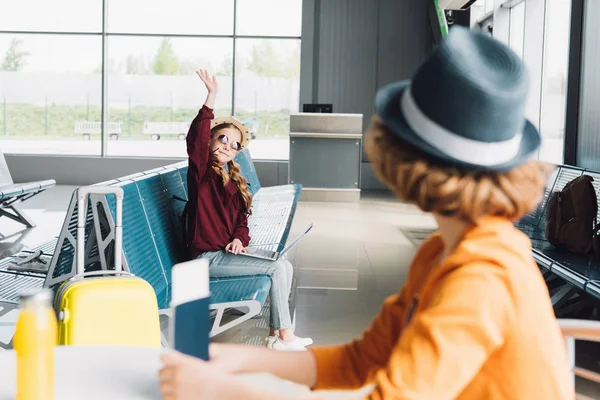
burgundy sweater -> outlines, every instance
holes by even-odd
[[[191,124],[187,137],[187,149],[189,160],[187,179],[189,202],[188,226],[187,228],[191,246],[191,256],[195,258],[205,252],[222,250],[235,238],[239,239],[245,248],[249,243],[248,212],[240,192],[234,182],[230,180],[227,185],[223,185],[221,178],[216,173],[211,166],[210,135],[210,127],[211,121],[214,117],[213,110],[204,105]]]

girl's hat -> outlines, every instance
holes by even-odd
[[[232,116],[228,116],[226,117],[222,117],[214,118],[211,123],[211,129],[223,124],[232,124],[236,126],[242,134],[242,138],[241,143],[242,148],[246,148],[249,143],[251,138],[251,134],[248,128],[241,122],[236,118]]]

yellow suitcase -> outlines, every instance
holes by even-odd
[[[58,320],[58,344],[63,345],[107,345],[140,346],[161,347],[161,335],[157,301],[154,291],[150,284],[142,279],[122,270],[121,256],[122,252],[122,212],[123,190],[118,187],[87,187],[78,189],[78,217],[76,263],[76,275],[62,284],[56,294],[55,304]],[[115,194],[116,201],[115,244],[114,248],[115,262],[115,270],[105,271],[84,272],[84,237],[88,194]]]

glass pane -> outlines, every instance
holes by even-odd
[[[523,58],[524,40],[525,18],[525,3],[523,2],[514,7],[510,9],[510,18],[509,45],[519,56],[519,57]]]
[[[93,133],[100,130],[101,96],[101,38],[93,36],[77,36],[24,34],[18,35],[0,34],[0,145],[4,152],[15,153],[99,155],[100,151],[99,135]],[[82,129],[91,129],[91,140],[85,140]],[[84,121],[92,122],[86,127],[80,124]]]
[[[493,19],[487,19],[484,23],[480,24],[477,24],[475,28],[471,28],[474,29],[478,29],[484,33],[491,37],[493,37],[493,23],[494,23]]]
[[[6,31],[47,31],[70,32],[102,32],[102,0],[1,0],[0,5],[0,29]]]
[[[168,1],[160,0],[110,0],[108,10],[108,32],[125,33],[191,34],[214,34],[233,35],[233,0],[172,0]]]
[[[299,103],[300,40],[292,39],[237,39],[236,46],[235,108],[236,116],[250,127],[255,137],[249,148],[253,158],[260,159],[289,159],[289,113],[298,111]]]
[[[205,100],[207,92],[195,71],[200,68],[205,68],[218,76],[219,92],[215,107],[215,115],[231,115],[232,93],[232,59],[233,43],[231,38],[189,38],[129,37],[110,36],[109,41],[109,73],[108,84],[109,118],[115,127],[121,127],[122,134],[118,141],[112,140],[108,141],[108,155],[116,156],[186,157],[186,148],[184,140],[190,122],[195,117]]]
[[[237,10],[236,19],[237,23],[236,32],[237,35],[273,36],[292,36],[299,37],[301,34],[302,10],[302,0],[237,0]]]
[[[546,0],[546,14],[543,67],[541,115],[540,129],[543,139],[539,156],[540,160],[559,164],[563,163],[564,133],[566,106],[566,97],[570,32],[571,0]]]
[[[493,6],[494,4],[493,0],[478,0],[470,6],[471,15],[470,13],[471,28],[477,25],[477,21],[481,19],[485,15],[493,10]]]
[[[486,13],[485,8],[485,0],[478,0],[470,6],[470,13],[471,11],[470,17],[471,23],[471,27],[473,27],[477,25],[477,21],[482,18],[485,14]]]

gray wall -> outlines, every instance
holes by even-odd
[[[580,95],[577,147],[577,164],[581,167],[600,170],[600,74],[597,69],[600,64],[600,26],[597,22],[597,18],[600,14],[600,0],[586,0],[584,4],[584,12],[582,46],[582,54]]]
[[[183,161],[185,159],[167,158],[160,159],[144,158],[112,158],[90,157],[56,156],[30,155],[16,155],[6,154],[5,157],[14,182],[27,182],[48,179],[55,179],[57,184],[83,186],[88,185],[131,174]],[[270,186],[287,184],[288,178],[288,161],[255,161],[255,166],[262,186]]]
[[[184,159],[113,158],[30,155],[22,155],[4,154],[10,171],[15,182],[27,182],[48,179],[55,179],[58,184],[84,186],[135,173],[175,163]],[[262,186],[268,186],[283,185],[288,183],[288,161],[253,161]],[[385,188],[376,178],[369,163],[362,163],[362,182],[366,182],[368,186],[362,189],[381,189]]]
[[[394,81],[411,78],[420,65],[432,51],[433,40],[429,23],[427,12],[428,1],[398,0],[379,0],[378,48],[377,69],[377,87],[379,88]]]
[[[300,103],[332,103],[335,113],[363,113],[363,129],[369,125],[374,109],[374,99],[377,89],[391,82],[410,78],[432,49],[432,38],[428,18],[426,1],[409,0],[303,0],[303,17]],[[361,187],[366,190],[383,187],[374,177],[367,159],[363,156]]]

